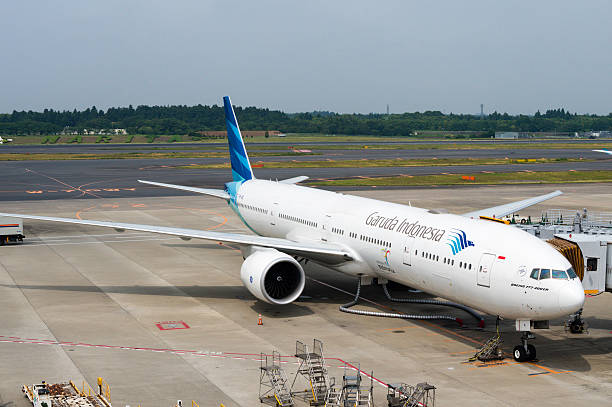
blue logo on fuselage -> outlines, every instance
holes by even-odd
[[[473,242],[467,239],[466,233],[463,230],[454,229],[449,232],[449,236],[447,240],[447,244],[451,247],[452,253],[454,256],[462,250],[470,246],[474,246]]]

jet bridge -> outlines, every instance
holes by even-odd
[[[567,257],[581,279],[586,294],[595,295],[605,292],[612,292],[612,229],[609,233],[605,233],[602,229],[601,233],[571,233],[557,234],[553,240],[555,247],[560,243],[565,246],[559,251]]]

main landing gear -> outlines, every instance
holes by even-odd
[[[536,359],[536,349],[534,345],[528,344],[528,340],[535,339],[535,335],[528,331],[524,331],[521,340],[522,344],[514,347],[513,354],[515,361],[519,362],[532,361]]]

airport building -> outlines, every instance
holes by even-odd
[[[524,132],[495,132],[495,139],[512,139],[527,138],[529,137],[528,133]]]

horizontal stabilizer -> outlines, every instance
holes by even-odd
[[[308,176],[298,176],[292,178],[286,179],[279,181],[280,183],[289,184],[296,184],[305,180],[309,178]]]
[[[162,183],[140,180],[137,181],[141,183],[162,187],[177,189],[208,195],[213,196],[224,199],[229,200],[230,198],[229,194],[223,190],[213,189],[209,189],[193,187]]]
[[[481,216],[499,218],[516,212],[549,199],[553,198],[562,194],[562,192],[558,190],[551,193],[527,199],[493,207],[480,210],[464,214],[463,216],[474,218],[477,218]]]

